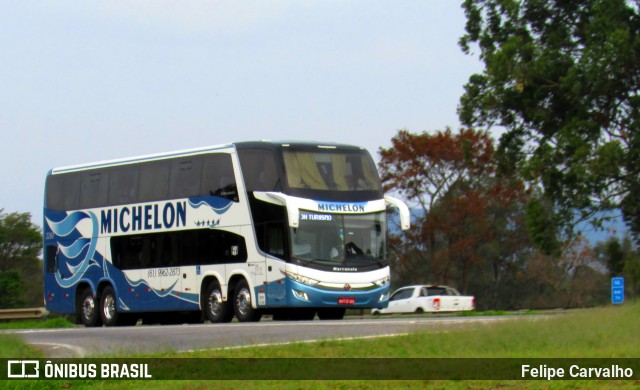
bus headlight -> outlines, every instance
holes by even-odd
[[[292,291],[295,297],[302,300],[307,301],[311,301],[306,293],[306,292],[301,291],[293,289]]]
[[[290,272],[281,270],[282,273],[287,277],[299,283],[311,286],[318,285],[319,281],[297,274]]]
[[[381,287],[386,285],[390,282],[390,278],[391,277],[387,276],[383,278],[375,281],[374,283],[379,286]]]

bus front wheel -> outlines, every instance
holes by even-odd
[[[262,315],[260,312],[252,307],[251,294],[247,283],[245,279],[239,281],[234,291],[233,298],[233,308],[237,319],[241,322],[255,322],[259,321]]]
[[[222,323],[231,322],[233,315],[233,311],[228,302],[223,301],[223,295],[219,283],[215,281],[208,284],[207,289],[206,288],[204,307],[206,318],[212,323]]]

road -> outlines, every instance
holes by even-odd
[[[264,321],[256,323],[205,324],[187,325],[141,326],[102,328],[86,328],[5,330],[0,332],[15,334],[30,344],[44,351],[46,357],[84,357],[96,355],[112,355],[123,356],[133,353],[149,353],[167,351],[189,351],[222,348],[238,348],[255,345],[285,344],[295,342],[314,342],[319,340],[382,337],[405,334],[418,331],[441,331],[454,327],[483,323],[487,324],[516,319],[523,316],[501,316],[497,317],[441,317],[353,319],[347,319],[340,321]]]

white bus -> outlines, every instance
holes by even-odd
[[[52,169],[47,176],[44,206],[44,279],[45,305],[49,311],[76,315],[85,326],[133,324],[140,318],[170,322],[179,311],[193,321],[230,322],[234,316],[240,321],[258,321],[264,313],[278,319],[342,319],[347,308],[382,308],[388,305],[390,271],[386,258],[386,206],[391,204],[399,208],[402,228],[409,228],[409,211],[402,202],[384,195],[375,166],[368,152],[360,147],[334,144],[243,142],[224,145]]]

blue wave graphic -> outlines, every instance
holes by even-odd
[[[79,256],[84,249],[90,244],[91,240],[86,238],[80,238],[75,241],[72,245],[68,246],[59,245],[59,249],[62,254],[66,257],[70,259],[74,259]]]
[[[82,254],[85,253],[84,259],[75,265],[66,264],[72,275],[67,278],[63,278],[58,270],[54,277],[59,286],[66,288],[73,286],[80,281],[89,267],[99,265],[94,259],[94,255],[96,254],[97,238],[90,239],[86,238],[80,238],[68,247],[59,246],[60,250],[69,260],[74,260]],[[81,221],[87,218],[91,218],[92,228],[92,237],[97,236],[98,230],[98,220],[94,213],[74,212],[59,222],[53,222],[47,219],[47,222],[54,233],[59,236],[63,237],[67,236],[76,229],[77,224]]]
[[[147,286],[150,289],[158,296],[163,298],[173,293],[173,292],[179,280],[178,278],[169,288],[164,291],[156,289],[150,286],[148,282],[144,279],[140,279],[136,281],[131,280],[124,272],[123,274],[128,284],[132,287],[138,287],[141,285]]]
[[[199,295],[194,293],[178,292],[174,291],[179,280],[179,279],[174,282],[168,289],[164,291],[154,288],[150,286],[147,280],[143,279],[139,279],[134,281],[129,278],[124,272],[123,275],[127,283],[132,287],[136,287],[145,286],[157,296],[161,298],[171,297],[195,304],[199,304]],[[124,302],[121,303],[124,305]]]
[[[59,237],[65,237],[72,233],[75,229],[78,223],[83,220],[87,218],[95,218],[95,216],[91,216],[85,212],[81,212],[77,211],[72,213],[67,216],[62,220],[57,222],[46,218],[47,223],[52,231]],[[97,226],[97,220],[96,222],[96,228]]]
[[[205,196],[201,197],[193,197],[188,199],[191,207],[196,209],[206,205],[212,209],[215,213],[220,215],[225,213],[232,205],[233,201],[225,198],[209,196]]]

